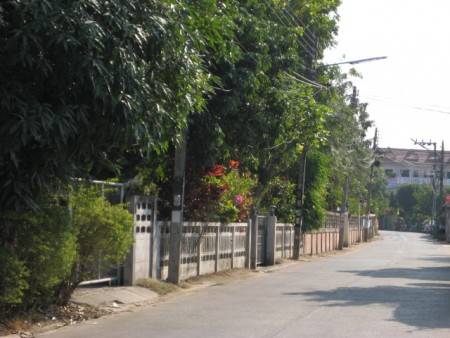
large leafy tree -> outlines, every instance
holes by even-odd
[[[349,76],[359,76],[352,70],[349,74],[341,73],[338,67],[322,67],[320,77],[325,81],[330,81],[333,85],[330,90],[322,92],[320,99],[330,107],[332,113],[327,116],[326,127],[329,132],[326,143],[322,150],[330,159],[329,166],[330,170],[328,186],[327,203],[328,210],[335,210],[342,205],[344,187],[347,177],[349,182],[347,201],[351,212],[355,213],[360,207],[360,200],[366,199],[371,167],[375,160],[372,142],[367,137],[368,128],[372,126],[372,121],[368,120],[367,104],[359,102],[357,89],[351,83]]]
[[[126,153],[143,154],[154,149],[164,149],[186,124],[187,113],[200,110],[204,102],[204,96],[210,89],[210,81],[197,48],[201,43],[191,26],[182,24],[188,20],[179,20],[185,15],[183,3],[148,0],[115,0],[100,2],[91,0],[45,1],[7,0],[0,3],[0,112],[0,180],[2,184],[0,199],[0,209],[32,205],[36,192],[46,188],[54,179],[103,172],[117,173],[120,168],[120,161]]]
[[[314,76],[311,71],[315,59],[321,56],[323,49],[331,43],[331,37],[336,28],[334,19],[330,18],[339,1],[317,1],[313,2],[295,1],[282,2],[276,1],[240,1],[239,10],[234,19],[238,30],[233,38],[240,50],[232,61],[219,59],[211,64],[213,73],[220,78],[221,87],[209,101],[207,107],[207,113],[192,117],[188,142],[191,161],[204,166],[232,158],[240,160],[243,165],[259,175],[262,188],[273,177],[282,173],[289,173],[291,168],[297,165],[299,154],[304,144],[314,144],[323,139],[325,134],[323,126],[328,109],[315,100],[315,87],[301,79]],[[297,174],[290,178],[295,180]]]

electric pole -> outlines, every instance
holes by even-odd
[[[433,145],[433,164],[432,183],[431,181],[432,186],[433,200],[432,199],[431,221],[432,228],[437,226],[436,225],[436,217],[437,195],[437,181],[436,183],[437,177],[437,157],[436,142],[432,142],[431,140],[428,142],[413,140],[412,140],[416,146],[417,145],[418,145],[427,150],[431,150],[425,146],[429,146]]]
[[[369,182],[368,187],[367,203],[366,208],[366,218],[367,216],[365,227],[369,228],[370,222],[370,215],[371,203],[372,187],[373,173],[374,169],[375,161],[373,161],[370,168]],[[375,129],[375,132],[373,144],[373,150],[374,154],[375,154],[377,146],[377,129]]]

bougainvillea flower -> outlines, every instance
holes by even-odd
[[[222,176],[224,172],[224,167],[221,165],[216,165],[218,164],[214,165],[208,173],[209,176],[218,177]]]
[[[236,195],[234,198],[234,202],[235,200],[236,204],[241,205],[243,202],[243,196],[241,195]]]
[[[231,169],[237,169],[239,167],[240,163],[239,161],[234,160],[230,160],[229,159],[228,164]]]
[[[246,210],[241,210],[238,215],[238,220],[239,222],[247,220],[249,218],[248,211]]]

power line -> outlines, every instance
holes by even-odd
[[[299,27],[299,25],[296,21],[294,17],[287,11],[285,12],[288,13],[292,19],[292,21],[287,17],[283,10],[280,9],[280,12],[286,20],[289,25],[291,25],[291,23],[293,23],[293,27]],[[309,44],[308,42],[303,36],[299,35],[299,36],[308,46],[311,50],[315,50],[315,47]],[[308,37],[313,45],[315,44],[315,41],[308,36]],[[304,25],[300,27],[305,31],[306,27],[305,28]],[[274,11],[273,8],[272,11]]]
[[[298,82],[320,89],[328,89],[328,88],[324,86],[306,78],[299,74],[294,72],[295,76],[284,71],[283,73],[288,76],[292,78]],[[296,77],[296,76],[300,77],[300,79]]]
[[[289,29],[288,25],[287,27],[283,20],[278,14],[268,1],[269,0],[264,0],[264,1],[276,16],[280,21],[283,27]],[[297,41],[314,60],[315,57],[309,49],[310,48],[305,47],[305,46],[299,39],[297,34],[295,34],[295,37]],[[314,49],[309,44],[307,45],[312,49]],[[306,40],[304,40],[306,44],[307,44]],[[288,22],[289,24],[289,21]]]
[[[304,28],[305,35],[310,41],[310,42],[314,44],[316,42],[316,38],[315,34],[311,32],[299,17],[292,8],[289,4],[286,4],[290,11],[288,11],[289,15],[299,22],[302,26],[303,30]],[[312,39],[309,35],[310,35],[310,33],[313,37]]]
[[[393,101],[389,98],[373,96],[369,95],[359,95],[360,98],[367,99],[379,102],[395,104],[401,106],[418,110],[421,110],[435,112],[443,114],[450,114],[450,108],[446,107],[441,107],[444,109],[436,109],[415,105],[410,105],[398,102]],[[434,105],[434,106],[439,107],[439,106]]]

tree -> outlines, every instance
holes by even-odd
[[[303,144],[317,145],[326,133],[323,125],[328,109],[314,99],[314,88],[309,83],[305,84],[296,74],[300,73],[311,78],[312,58],[319,57],[326,46],[331,43],[331,38],[336,22],[328,16],[336,9],[338,1],[317,1],[306,6],[304,1],[291,1],[287,2],[271,1],[260,2],[252,1],[242,1],[234,19],[237,26],[236,34],[233,38],[240,50],[233,60],[216,59],[212,64],[211,72],[219,78],[221,86],[207,103],[207,113],[191,117],[188,141],[189,160],[193,163],[207,166],[230,159],[238,159],[244,167],[256,174],[261,182],[256,196],[261,198],[264,192],[264,188],[272,179],[292,172],[296,167]],[[297,174],[288,178],[295,182]],[[308,38],[316,42],[304,43]]]
[[[325,129],[329,132],[320,150],[329,158],[329,178],[327,188],[327,210],[336,210],[342,206],[344,187],[348,178],[349,182],[347,201],[348,212],[356,214],[360,212],[361,200],[366,199],[371,166],[374,161],[374,153],[371,147],[371,141],[366,138],[368,128],[373,124],[368,118],[367,105],[359,102],[358,93],[348,76],[359,76],[352,69],[348,74],[342,73],[338,66],[332,67],[319,67],[318,78],[325,83],[332,83],[328,90],[320,92],[318,100],[329,107],[330,113],[326,115]]]
[[[192,27],[185,28],[179,18],[184,15],[183,2],[174,4],[151,0],[113,0],[105,2],[86,0],[60,1],[36,1],[8,0],[0,3],[0,78],[2,85],[0,89],[0,179],[2,186],[0,209],[33,206],[35,194],[48,187],[54,179],[108,172],[117,176],[124,153],[145,154],[154,149],[166,149],[170,141],[176,139],[179,131],[185,127],[188,113],[200,110],[204,103],[204,95],[211,90],[210,80],[197,47],[201,44]]]

